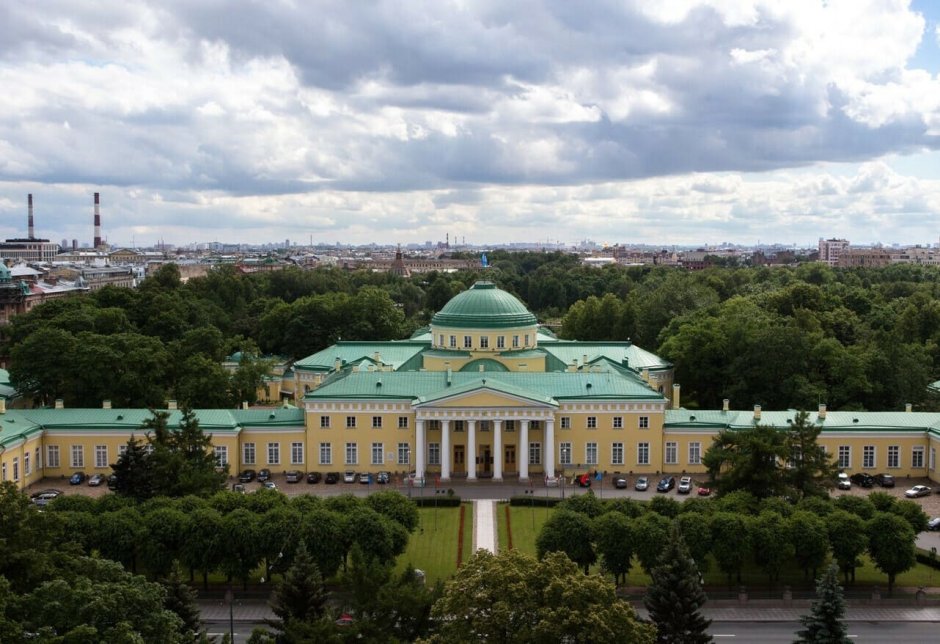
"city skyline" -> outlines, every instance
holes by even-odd
[[[940,203],[940,55],[937,8],[926,2],[713,2],[676,2],[579,5],[536,3],[319,4],[316,10],[248,3],[97,3],[93,9],[64,2],[5,6],[0,24],[0,81],[8,89],[0,99],[0,236],[25,237],[28,192],[34,195],[36,237],[92,241],[92,194],[100,191],[103,237],[116,246],[195,242],[410,243],[459,237],[480,245],[539,240],[695,244],[776,242],[811,247],[819,237],[848,238],[855,244],[935,244]]]

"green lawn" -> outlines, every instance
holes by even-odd
[[[509,508],[510,518],[509,523],[512,533],[512,544],[513,548],[534,556],[536,552],[535,540],[544,523],[554,509],[542,507],[533,507],[511,506],[505,503],[497,504],[498,547],[501,551],[507,549],[509,545],[509,535],[506,518],[506,509]]]
[[[428,584],[446,580],[457,571],[457,554],[460,508],[419,508],[420,522],[419,527],[410,537],[407,549],[398,559],[396,570],[401,570],[410,563],[414,567],[425,571]],[[472,552],[472,529],[473,519],[472,504],[463,504],[465,514],[462,558],[465,562]]]

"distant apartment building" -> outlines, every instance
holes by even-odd
[[[850,247],[850,241],[843,239],[827,239],[820,238],[818,243],[819,255],[819,261],[825,263],[831,267],[837,267],[840,255]]]
[[[836,266],[841,267],[849,268],[853,267],[883,267],[892,264],[892,256],[885,248],[846,248],[839,255]]]
[[[54,260],[59,252],[59,245],[46,239],[8,239],[0,243],[0,260],[9,260],[13,262],[50,262]]]
[[[130,288],[136,285],[134,270],[128,266],[121,267],[111,266],[75,266],[73,267],[57,267],[53,272],[58,278],[77,282],[81,281],[90,291],[95,291],[109,285]]]

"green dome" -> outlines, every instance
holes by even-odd
[[[469,289],[455,296],[438,312],[432,317],[432,324],[453,328],[510,328],[537,324],[536,317],[513,295],[496,287],[494,283],[486,281],[478,281]]]

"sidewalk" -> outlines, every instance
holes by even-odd
[[[474,513],[473,540],[473,552],[481,548],[496,554],[497,548],[496,521],[495,519],[496,503],[494,500],[473,500]]]

